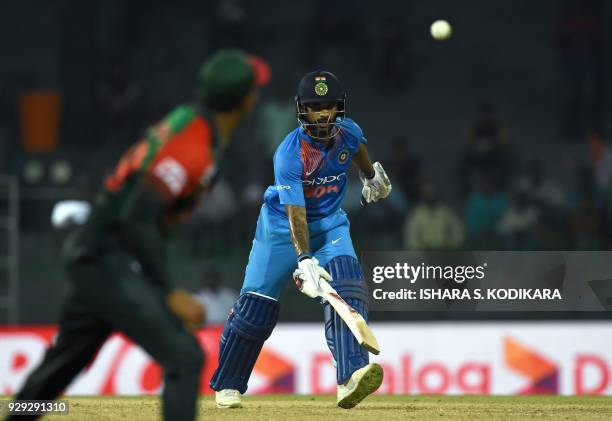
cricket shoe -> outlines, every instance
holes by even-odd
[[[217,408],[221,408],[225,409],[230,408],[237,408],[242,407],[241,398],[241,394],[238,390],[230,389],[225,389],[216,392],[215,397],[216,404]]]
[[[366,397],[376,391],[381,385],[383,378],[383,369],[379,364],[371,363],[355,371],[348,380],[347,382],[337,387],[337,405],[342,408],[347,409],[353,408]]]

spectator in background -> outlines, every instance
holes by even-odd
[[[249,245],[249,239],[256,226],[257,219],[266,187],[264,183],[255,178],[249,181],[245,187],[241,195],[241,211],[242,215],[239,219],[240,227],[240,237],[242,240],[242,244]]]
[[[420,193],[422,182],[422,163],[420,158],[411,151],[408,139],[399,137],[393,141],[390,155],[388,159],[390,162],[390,169],[389,173],[394,185],[402,191],[409,207],[420,201]]]
[[[267,158],[272,158],[278,146],[283,140],[295,127],[296,121],[295,110],[296,104],[291,98],[287,96],[287,92],[292,92],[294,87],[288,85],[287,81],[281,78],[272,83],[269,91],[270,97],[262,102],[259,108],[259,112],[260,116],[258,128],[258,137],[263,141],[266,150]]]
[[[248,12],[242,0],[220,0],[215,2],[212,13],[213,20],[211,26],[210,37],[213,49],[224,48],[229,47],[250,50],[252,46],[250,44],[247,23]]]
[[[589,157],[592,168],[594,180],[599,188],[603,190],[608,190],[612,185],[612,150],[604,140],[602,136],[593,132],[587,136],[587,140],[589,147]]]
[[[237,210],[235,195],[230,185],[224,178],[220,178],[215,184],[213,188],[207,196],[195,210],[192,217],[190,233],[193,247],[192,251],[195,255],[203,253],[208,255],[212,255],[220,253],[227,253],[231,248],[231,244],[235,240],[237,224],[233,221]]]
[[[601,134],[603,127],[604,97],[606,90],[604,86],[605,80],[604,60],[605,50],[602,21],[604,4],[603,0],[566,0],[561,3],[561,13],[558,25],[557,41],[561,60],[562,92],[561,134],[564,139],[573,139],[581,137],[587,130],[593,131]]]
[[[19,121],[17,113],[16,101],[12,97],[12,95],[7,87],[11,82],[0,80],[0,174],[5,174],[9,169],[9,156],[13,154],[9,154],[9,145],[14,144],[13,140],[17,138],[17,122]]]
[[[610,245],[611,232],[610,225],[611,218],[610,209],[604,188],[598,185],[593,168],[587,164],[581,164],[576,169],[574,191],[569,202],[570,211],[564,230],[569,233],[569,243],[567,247],[576,250],[598,250]]]
[[[517,180],[516,188],[527,196],[526,199],[545,212],[549,210],[558,210],[564,206],[566,200],[565,193],[555,181],[546,177],[546,175],[542,160],[538,159],[533,159],[528,163],[526,173]]]
[[[466,222],[468,237],[468,241],[471,247],[490,249],[499,247],[500,241],[497,229],[500,221],[509,204],[508,195],[498,189],[495,179],[485,174],[481,174],[480,178],[479,189],[468,197],[466,209]]]
[[[597,208],[592,198],[587,194],[580,196],[578,205],[571,214],[569,219],[570,249],[575,250],[601,250],[604,244],[605,237],[603,232],[604,222],[602,218],[603,213]]]
[[[498,183],[504,183],[508,177],[511,168],[510,151],[508,147],[506,128],[493,103],[489,100],[480,100],[474,118],[468,125],[465,132],[465,151],[462,166],[462,189],[464,194],[471,190],[475,174],[485,174],[490,177],[495,177]]]
[[[240,228],[240,237],[242,240],[242,244],[250,246],[253,231],[255,230],[258,217],[265,191],[268,185],[272,184],[274,178],[272,160],[271,158],[257,160],[257,165],[242,191],[240,199],[241,205],[240,209],[241,215],[239,218]]]
[[[404,222],[404,248],[408,250],[454,250],[459,249],[463,245],[465,234],[465,229],[463,223],[454,211],[440,200],[437,197],[432,185],[429,182],[423,185],[421,194],[422,200],[413,210]]]
[[[319,66],[322,51],[331,47],[340,47],[345,50],[351,49],[358,53],[362,61],[366,58],[363,54],[367,47],[366,30],[367,26],[360,7],[358,3],[350,0],[337,0],[333,1],[319,0],[315,5],[306,9],[312,11],[306,23],[304,34],[304,47],[303,47],[305,63],[307,67]]]
[[[404,222],[408,209],[405,197],[401,189],[396,189],[383,201],[378,202],[375,206],[369,206],[365,207],[360,204],[362,184],[356,171],[348,174],[348,184],[346,197],[342,208],[352,216],[351,227],[353,237],[366,241],[369,247],[379,247],[389,249],[397,249],[403,246],[403,231],[396,227],[401,227]],[[370,233],[377,232],[375,239]]]
[[[531,201],[527,192],[518,190],[514,195],[511,204],[503,213],[498,226],[498,230],[504,240],[506,248],[513,250],[532,250],[536,245],[537,230],[541,214],[537,206]]]
[[[395,93],[407,88],[411,84],[413,76],[413,57],[411,40],[403,22],[398,16],[387,16],[382,23],[382,27],[379,32],[374,38],[372,43],[373,69],[373,79],[379,83],[385,92]]]
[[[225,322],[232,307],[238,298],[238,292],[224,285],[223,276],[219,270],[215,269],[210,269],[204,273],[204,287],[195,294],[196,300],[200,302],[206,310],[206,316],[207,324],[221,324]]]
[[[588,202],[591,202],[598,209],[603,207],[605,200],[605,187],[598,184],[593,168],[588,164],[583,163],[583,164],[577,166],[574,181],[574,191],[570,198],[568,206],[572,211],[580,207],[584,200],[584,196],[588,197]]]
[[[580,170],[583,174],[578,177],[577,182],[577,192],[589,192],[596,206],[602,209],[604,217],[605,226],[602,230],[604,234],[605,243],[604,248],[608,249],[612,248],[612,151],[604,141],[602,137],[595,133],[591,133],[589,137],[589,147],[591,166],[585,166]]]
[[[110,65],[108,71],[98,89],[98,100],[102,125],[107,131],[107,136],[120,136],[121,138],[132,139],[136,137],[141,126],[140,102],[141,96],[141,90],[139,85],[131,80],[129,76],[127,59],[121,55],[113,55],[110,60]]]

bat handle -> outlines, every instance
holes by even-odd
[[[360,200],[360,203],[362,207],[366,207],[368,204],[368,203],[362,193]]]

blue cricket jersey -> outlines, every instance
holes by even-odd
[[[341,124],[340,131],[328,146],[313,140],[302,127],[298,127],[287,135],[275,152],[274,161],[275,184],[268,187],[264,195],[264,201],[271,210],[278,215],[286,216],[284,205],[305,206],[307,213],[307,222],[313,222],[331,215],[340,209],[344,198],[347,185],[347,175],[352,156],[358,152],[360,143],[367,143],[359,126],[351,119],[345,118]]]

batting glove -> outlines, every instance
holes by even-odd
[[[298,269],[295,270],[293,274],[293,278],[296,285],[301,292],[311,298],[321,297],[323,293],[322,285],[326,282],[330,282],[332,279],[331,275],[324,269],[319,264],[318,260],[313,257],[305,257],[298,261]]]
[[[360,178],[363,184],[362,193],[362,197],[368,203],[376,202],[387,197],[390,193],[392,189],[391,183],[385,171],[379,162],[374,162],[373,167],[375,172],[373,177],[368,179],[363,173],[360,173]]]

